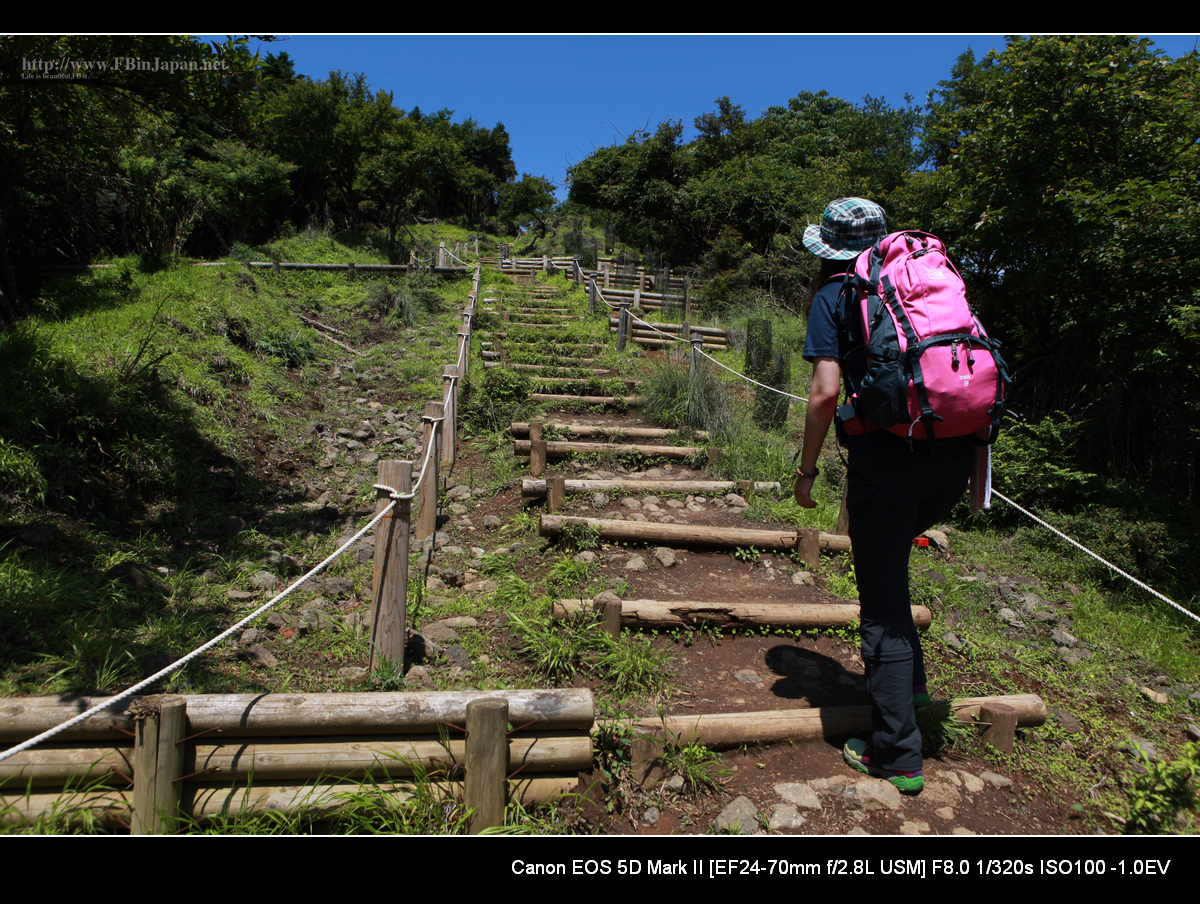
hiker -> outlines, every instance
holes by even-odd
[[[921,736],[916,723],[915,707],[929,704],[922,649],[911,615],[908,566],[913,539],[942,519],[965,491],[971,459],[971,438],[910,442],[884,429],[848,436],[839,423],[838,439],[847,450],[849,530],[861,608],[861,648],[872,707],[872,729],[867,738],[853,738],[844,746],[845,761],[857,770],[885,778],[905,794],[923,790]],[[858,255],[888,233],[885,213],[879,205],[861,198],[841,198],[827,205],[821,224],[806,228],[803,244],[821,259],[820,285],[812,301],[803,356],[814,368],[794,495],[799,506],[816,507],[811,497],[821,449],[837,408],[841,378],[837,307],[845,273]]]

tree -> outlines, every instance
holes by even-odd
[[[532,222],[536,223],[540,235],[544,237],[549,228],[548,217],[557,204],[554,194],[554,185],[547,178],[524,173],[520,181],[508,183],[501,191],[499,215],[503,220],[520,224]]]
[[[236,129],[247,94],[255,85],[257,57],[249,53],[244,37],[208,44],[186,36],[30,36],[0,37],[0,327],[26,312],[24,293],[37,279],[37,263],[50,254],[78,256],[102,246],[128,206],[129,195],[147,188],[144,181],[155,168],[161,175],[178,172],[174,129],[179,116],[187,112]],[[161,157],[144,142],[151,132],[166,140]],[[143,235],[161,237],[161,229],[150,228]]]
[[[1159,480],[1194,495],[1195,442],[1200,436],[1200,418],[1190,400],[1200,396],[1195,313],[1200,303],[1200,190],[1196,178],[1200,116],[1196,105],[1200,66],[1194,53],[1173,61],[1154,51],[1147,40],[1130,37],[1060,36],[1009,39],[1004,52],[991,52],[980,64],[964,56],[931,105],[924,149],[938,171],[921,183],[932,227],[950,240],[976,304],[992,330],[1016,348],[1011,358],[1019,374],[1017,407],[1035,415],[1060,409],[1088,425],[1091,441],[1080,446],[1088,469]]]

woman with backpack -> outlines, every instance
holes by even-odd
[[[867,428],[867,432],[849,436],[839,421],[838,440],[847,448],[849,532],[860,599],[862,655],[872,707],[872,730],[866,738],[853,738],[844,746],[844,758],[855,770],[884,778],[904,793],[917,794],[923,789],[921,736],[916,723],[915,708],[929,703],[921,644],[911,616],[908,564],[913,539],[944,518],[966,489],[971,461],[971,438],[910,442],[888,430]],[[813,297],[803,357],[814,369],[794,496],[799,506],[816,507],[811,497],[822,447],[838,406],[842,363],[847,338],[840,327],[839,298],[847,270],[853,268],[856,258],[888,234],[886,216],[881,206],[861,198],[841,198],[827,205],[821,224],[807,227],[802,241],[822,261],[820,286]]]

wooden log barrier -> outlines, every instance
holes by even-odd
[[[690,626],[743,627],[749,628],[762,626],[798,628],[839,626],[848,624],[860,617],[860,606],[853,603],[838,604],[779,603],[641,599],[621,601],[620,619],[623,627],[639,629],[669,629]],[[578,599],[559,599],[553,603],[552,615],[556,618],[565,618],[575,613],[590,610],[593,601]],[[911,611],[917,629],[927,630],[932,623],[929,607],[914,605]]]
[[[698,743],[717,748],[732,747],[759,742],[767,743],[792,739],[797,740],[854,735],[871,729],[871,706],[857,706],[783,710],[760,712],[671,716],[660,719],[641,720],[633,723],[634,730],[653,734],[661,732],[683,743]],[[1008,695],[988,698],[972,698],[975,702],[955,701],[956,712],[962,721],[972,721],[980,706],[991,702],[1010,705],[1018,712],[1018,726],[1033,727],[1044,724],[1047,716],[1045,704],[1038,695]]]
[[[648,522],[633,522],[611,519],[598,519],[556,515],[541,515],[539,525],[539,535],[556,538],[568,527],[573,525],[598,531],[600,539],[612,541],[650,543],[675,547],[692,545],[722,548],[755,547],[762,550],[781,551],[797,548],[798,538],[796,531],[776,531]],[[843,552],[850,550],[850,538],[820,531],[819,541],[822,551]]]
[[[737,491],[737,485],[731,481],[714,481],[616,478],[612,479],[564,479],[564,491],[569,494],[617,491],[632,493],[646,492],[653,493],[680,493],[696,495],[729,493]],[[522,480],[522,497],[533,498],[544,496],[547,491],[546,481],[526,478]],[[780,483],[763,481],[754,483],[754,489],[758,492],[780,492]]]
[[[477,695],[464,692],[431,691],[388,693],[244,694],[185,695],[190,733],[221,732],[221,738],[303,736],[347,734],[437,734],[441,723],[465,724],[466,704]],[[516,689],[488,693],[509,700],[510,721],[531,731],[589,728],[593,724],[595,711],[592,693],[586,689]],[[82,712],[105,703],[106,697],[0,697],[0,742],[17,743],[54,727]],[[136,723],[126,710],[134,701],[158,699],[152,695],[124,700],[113,709],[103,710],[56,736],[60,739],[121,741],[127,744]]]
[[[680,435],[680,431],[664,428],[644,428],[589,424],[555,423],[544,425],[560,432],[566,432],[574,436],[601,436],[612,439],[621,439],[627,437],[643,439],[648,438],[664,438],[675,435]],[[529,422],[513,422],[510,426],[510,431],[514,437],[527,436],[531,426]],[[689,435],[701,439],[708,439],[708,431],[692,431]]]
[[[574,441],[543,441],[545,446],[545,455],[551,458],[563,458],[578,454],[616,453],[636,452],[646,457],[668,458],[674,460],[686,460],[703,453],[703,448],[625,443],[605,443]],[[530,456],[537,440],[514,440],[514,454],[518,456]],[[540,471],[536,471],[531,462],[531,474],[536,477],[540,475]]]

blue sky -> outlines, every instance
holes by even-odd
[[[623,141],[625,136],[668,119],[681,120],[691,138],[694,117],[714,110],[714,100],[726,94],[752,117],[802,91],[822,91],[856,103],[869,93],[899,107],[908,93],[921,103],[940,80],[947,79],[955,59],[970,47],[979,58],[1006,45],[1002,35],[877,36],[739,35],[295,35],[261,50],[288,53],[299,73],[321,80],[332,70],[364,73],[374,90],[391,90],[396,107],[430,112],[449,107],[456,122],[469,117],[489,128],[501,121],[509,132],[517,171],[546,176],[561,187],[567,167],[601,146]],[[1197,35],[1149,36],[1172,58],[1197,47]]]

